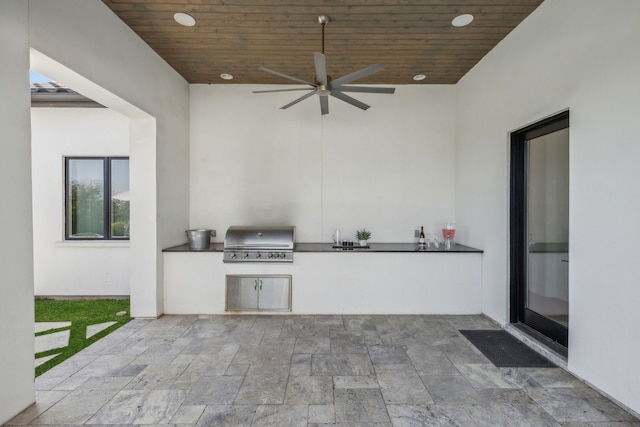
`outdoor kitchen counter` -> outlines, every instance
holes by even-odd
[[[457,244],[451,252],[441,248],[419,249],[416,244],[390,243],[371,243],[370,249],[335,250],[330,243],[299,243],[295,245],[293,262],[223,262],[223,243],[215,242],[206,250],[189,250],[187,243],[163,250],[163,305],[165,314],[225,314],[226,280],[228,276],[274,277],[291,276],[291,314],[476,314],[482,312],[482,267],[483,251]]]
[[[301,253],[305,252],[314,253],[328,252],[337,253],[347,252],[352,253],[364,253],[368,252],[385,253],[450,253],[482,253],[482,250],[463,245],[457,244],[447,251],[442,244],[439,248],[430,247],[428,248],[419,247],[418,245],[409,243],[372,243],[367,247],[361,247],[357,245],[343,248],[334,248],[332,243],[297,243],[294,248],[294,252]],[[223,252],[223,243],[211,243],[208,250],[190,250],[188,244],[179,245],[164,249],[163,252]]]

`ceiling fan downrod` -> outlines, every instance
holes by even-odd
[[[319,16],[318,17],[318,23],[321,25],[322,29],[322,48],[321,53],[324,54],[325,52],[325,26],[329,21],[329,17],[325,15],[321,15]]]

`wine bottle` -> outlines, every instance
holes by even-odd
[[[420,230],[419,237],[419,244],[420,246],[424,246],[425,244],[425,235],[423,226],[422,225]]]

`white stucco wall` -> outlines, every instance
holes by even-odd
[[[162,311],[162,248],[182,241],[184,229],[188,228],[189,132],[189,85],[145,44],[100,1],[70,0],[7,0],[0,3],[0,49],[3,59],[0,108],[2,143],[0,147],[0,173],[8,185],[3,190],[10,201],[0,207],[0,221],[11,226],[2,228],[0,322],[10,326],[0,331],[0,403],[0,424],[34,401],[33,366],[34,345],[33,326],[33,259],[30,130],[30,107],[28,87],[28,71],[31,67],[130,117],[131,198],[141,204],[131,214],[132,237],[131,244],[131,277],[132,315],[157,317]]]
[[[31,112],[34,252],[34,283],[36,296],[128,296],[130,291],[129,241],[93,241],[73,242],[64,240],[64,156],[129,156],[129,119],[121,114],[106,108],[32,108]]]
[[[132,203],[131,216],[130,264],[131,306],[132,315],[139,317],[156,317],[162,313],[162,248],[181,243],[184,239],[184,230],[188,228],[189,187],[189,91],[187,82],[163,60],[99,0],[62,0],[54,2],[46,0],[29,0],[29,40],[32,50],[32,67],[55,80],[63,82],[77,91],[130,118],[130,178]]]
[[[355,239],[355,230],[364,227],[372,231],[372,242],[415,242],[414,230],[423,224],[426,232],[436,233],[443,222],[455,220],[454,192],[455,188],[455,85],[430,86],[408,85],[397,87],[395,95],[358,94],[357,98],[373,107],[364,111],[330,97],[330,115],[321,116],[317,96],[285,110],[278,109],[296,97],[290,93],[253,94],[252,90],[266,88],[252,85],[191,85],[191,226],[218,229],[217,241],[223,241],[225,231],[230,225],[275,224],[296,226],[296,240],[300,242],[329,242],[335,230],[340,228],[343,238]]]
[[[0,81],[0,175],[2,183],[3,201],[0,205],[0,264],[0,354],[0,424],[4,423],[34,401],[34,356],[33,281],[31,206],[31,185],[30,130],[28,80],[29,57],[28,52],[28,5],[21,0],[0,1],[0,55],[3,59],[2,74]]]
[[[509,132],[565,109],[570,109],[570,246],[569,295],[570,300],[569,369],[636,412],[640,411],[640,374],[637,357],[640,352],[640,338],[638,334],[640,290],[637,243],[640,239],[638,184],[640,180],[640,120],[640,51],[637,46],[640,34],[637,18],[640,14],[640,2],[629,0],[606,2],[595,0],[547,0],[458,83],[458,112],[456,213],[458,221],[470,225],[469,243],[484,249],[483,312],[502,323],[508,322],[508,246]],[[612,233],[612,223],[620,233]]]

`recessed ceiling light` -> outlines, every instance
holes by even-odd
[[[461,27],[465,26],[469,24],[474,20],[474,16],[470,14],[461,14],[463,15],[456,16],[452,21],[452,25],[456,27]]]
[[[426,77],[426,75],[422,74],[417,74],[413,76],[413,80],[418,81],[424,80]]]
[[[221,76],[220,77],[225,80],[232,80],[234,76],[228,73],[223,73],[219,75]]]
[[[174,16],[174,20],[181,25],[186,26],[194,26],[196,23],[196,21],[192,16],[185,13],[175,13]]]

